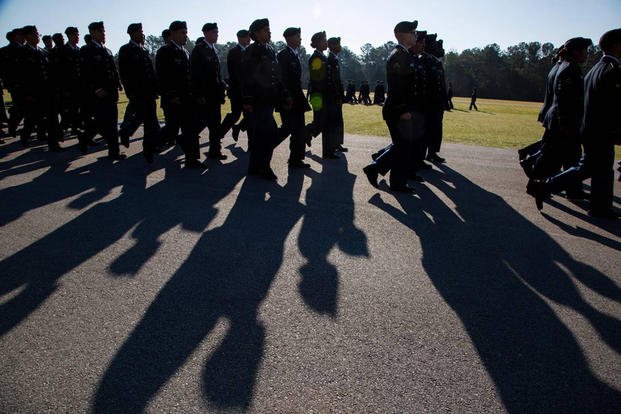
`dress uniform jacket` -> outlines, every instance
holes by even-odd
[[[541,109],[538,115],[538,121],[543,123],[547,112],[552,104],[553,99],[554,95],[554,83],[556,76],[558,70],[561,63],[560,60],[552,67],[547,76],[546,85],[546,89],[544,97],[544,101]]]
[[[165,105],[173,98],[178,98],[182,100],[187,100],[191,95],[190,62],[188,53],[185,49],[178,46],[173,43],[171,43],[160,48],[157,53],[156,58],[156,72],[160,87],[160,93],[162,97],[162,104]]]
[[[219,57],[213,47],[203,41],[196,44],[191,54],[191,80],[194,96],[205,98],[208,103],[216,103],[220,104],[224,102],[226,86],[221,77],[221,70]]]
[[[119,51],[119,74],[127,96],[131,99],[134,98],[143,98],[156,99],[158,92],[158,85],[154,67],[150,57],[148,51],[139,45],[133,42],[127,44],[122,46]]]
[[[298,56],[290,47],[286,47],[279,52],[277,56],[281,71],[282,77],[282,82],[284,86],[289,92],[293,102],[292,111],[303,112],[309,111],[311,109],[305,96],[302,88],[301,81],[302,67]]]
[[[88,96],[94,99],[96,90],[101,89],[105,90],[113,100],[118,100],[118,89],[120,81],[113,55],[111,51],[105,47],[98,45],[93,42],[86,45],[80,49],[80,70],[81,82]]]
[[[563,62],[559,66],[554,83],[554,99],[544,119],[544,126],[548,129],[558,131],[562,131],[573,136],[578,136],[583,113],[583,105],[584,87],[582,73],[580,67],[577,63]]]

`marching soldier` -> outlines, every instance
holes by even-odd
[[[356,104],[358,103],[356,98],[355,95],[356,89],[354,81],[349,79],[346,91],[345,103]]]
[[[227,158],[221,151],[222,130],[221,125],[221,107],[225,99],[226,86],[221,77],[220,61],[215,47],[219,31],[216,23],[205,23],[202,29],[204,40],[196,43],[191,55],[191,83],[194,97],[196,101],[197,120],[197,133],[201,132],[206,126],[209,130],[209,158],[223,160]]]
[[[170,43],[160,48],[156,55],[156,73],[159,81],[162,106],[166,120],[166,125],[160,131],[158,143],[175,136],[185,155],[185,168],[206,169],[205,165],[200,162],[199,141],[194,125],[194,114],[191,89],[189,52],[184,47],[187,42],[187,24],[183,21],[173,21],[169,27],[171,37]],[[157,146],[153,147],[149,145],[144,147],[144,154],[148,162],[152,162]],[[177,134],[181,129],[181,135]]]
[[[226,115],[222,123],[222,133],[223,137],[231,128],[234,141],[238,141],[239,131],[246,131],[246,122],[245,117],[239,124],[235,124],[243,114],[241,88],[241,64],[242,54],[249,44],[251,40],[248,30],[241,30],[237,32],[238,44],[229,51],[227,57],[227,67],[229,76],[228,95],[231,107],[231,112]]]
[[[78,46],[79,40],[79,31],[77,27],[67,27],[64,32],[67,37],[67,43],[62,46],[58,52],[59,60],[58,65],[58,71],[61,94],[60,93],[61,107],[61,128],[64,130],[71,129],[72,134],[77,135],[81,126],[80,117],[80,101],[81,97],[79,73],[80,49]]]
[[[12,105],[8,112],[8,132],[10,136],[14,137],[18,136],[16,131],[23,118],[23,111],[20,107],[21,101],[20,91],[15,89],[15,83],[19,65],[18,59],[21,53],[21,48],[24,47],[24,38],[22,28],[16,28],[6,34],[9,44],[0,49],[0,59],[2,74],[2,79],[5,86],[11,95],[12,101]]]
[[[53,46],[52,36],[48,35],[44,35],[41,39],[44,45],[44,46],[43,50],[48,53],[52,52]]]
[[[291,95],[292,101],[292,106],[290,110],[281,110],[280,113],[284,130],[291,134],[290,143],[290,154],[288,162],[290,168],[310,168],[310,164],[304,162],[305,154],[305,146],[306,138],[304,113],[311,109],[302,89],[301,82],[302,68],[299,56],[301,41],[301,29],[290,27],[285,30],[283,34],[287,44],[285,48],[278,53],[278,61],[280,65],[284,87],[288,90]]]
[[[328,78],[328,90],[326,96],[327,116],[327,120],[322,139],[327,140],[329,147],[328,152],[333,154],[336,152],[346,152],[349,150],[343,146],[344,140],[344,132],[342,107],[344,96],[344,91],[340,74],[340,66],[338,56],[341,50],[340,37],[333,37],[328,40],[329,53],[327,58]]]
[[[363,104],[366,105],[371,105],[370,94],[370,87],[368,81],[364,80],[361,84],[360,90],[359,91],[358,102]]]
[[[26,46],[21,48],[18,59],[19,65],[19,70],[16,74],[14,87],[20,99],[20,105],[24,112],[25,117],[20,139],[24,147],[28,147],[30,135],[36,125],[40,137],[47,136],[49,151],[61,151],[58,141],[61,134],[55,107],[53,87],[50,78],[49,54],[38,47],[40,38],[36,26],[26,26],[22,29],[26,40]]]
[[[323,133],[327,119],[326,96],[328,92],[328,63],[324,52],[328,47],[327,39],[325,31],[314,34],[311,38],[311,45],[315,50],[309,60],[309,67],[310,85],[309,89],[311,106],[313,110],[313,122],[307,126],[307,130],[315,137],[322,133],[322,157],[326,159],[334,159],[339,157],[334,154],[334,147],[332,149]]]
[[[270,45],[271,35],[268,19],[257,19],[251,25],[249,30],[253,43],[247,48],[242,57],[242,93],[245,113],[248,117],[251,149],[248,173],[269,180],[278,180],[270,166],[274,146],[279,142],[278,127],[273,115],[275,107],[280,107],[284,110],[290,110],[292,106],[292,100],[282,83],[279,65],[274,51]]]
[[[469,108],[469,111],[473,110],[471,109],[474,108],[477,112],[478,110],[478,108],[476,104],[477,96],[477,89],[478,88],[474,87],[471,94],[471,100]]]
[[[158,86],[154,67],[148,52],[143,46],[145,38],[141,23],[133,23],[128,26],[127,32],[130,37],[130,41],[119,49],[119,70],[120,78],[129,101],[124,119],[120,127],[119,134],[121,138],[121,142],[125,147],[129,147],[129,138],[136,130],[140,124],[144,124],[143,148],[150,145],[154,147],[159,129],[159,123],[157,118],[156,105]]]
[[[424,77],[424,70],[414,62],[416,56],[409,51],[416,45],[416,37],[415,30],[418,22],[412,22],[402,21],[395,26],[394,31],[398,44],[389,57],[386,64],[388,95],[382,112],[392,138],[393,144],[379,154],[376,160],[363,169],[369,181],[374,187],[378,186],[377,180],[379,174],[384,175],[390,170],[390,189],[399,192],[413,192],[412,188],[407,186],[408,170],[408,165],[411,159],[413,143],[421,139],[424,132],[424,116],[422,112],[423,101],[422,96],[417,90],[417,86],[421,83],[420,78]]]
[[[170,44],[170,42],[171,34],[169,29],[164,29],[161,34],[162,39],[164,43],[164,45],[166,45]]]
[[[374,90],[374,95],[373,104],[382,106],[385,100],[385,88],[383,82],[379,80],[377,80],[375,89]]]
[[[441,146],[443,131],[443,119],[444,111],[449,109],[444,70],[443,65],[440,59],[444,56],[444,51],[440,43],[437,39],[437,34],[428,34],[425,43],[425,52],[421,55],[426,69],[425,86],[425,135],[422,154],[427,156],[425,160],[436,163],[444,163],[446,160],[438,155]]]
[[[92,22],[88,27],[92,40],[80,50],[80,75],[85,97],[93,117],[93,122],[86,125],[86,130],[78,136],[80,151],[85,155],[87,151],[87,145],[98,132],[104,137],[108,146],[108,159],[113,160],[121,160],[126,158],[119,150],[119,144],[117,124],[118,118],[117,102],[119,97],[120,81],[112,52],[104,46],[105,42],[105,31],[104,22]]]

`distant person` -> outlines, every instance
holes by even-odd
[[[454,95],[453,87],[451,82],[449,82],[448,85],[447,91],[447,95],[449,111],[453,109],[454,109],[454,107],[452,99]]]
[[[560,53],[563,59],[555,76],[552,102],[544,118],[544,127],[546,128],[540,154],[535,163],[530,175],[531,179],[541,179],[558,173],[562,167],[569,168],[577,164],[582,155],[580,131],[584,108],[584,84],[581,66],[586,63],[588,56],[588,48],[592,43],[590,39],[578,37],[567,40]],[[577,199],[583,199],[587,197],[582,188],[582,183],[575,181],[576,186],[567,191],[568,198]]]
[[[332,154],[339,152],[348,152],[347,148],[343,146],[344,142],[344,129],[342,107],[344,96],[344,91],[340,73],[340,65],[338,55],[341,51],[341,41],[340,37],[331,37],[328,41],[329,52],[327,61],[328,65],[328,90],[326,96],[327,117],[326,124],[323,134],[323,138],[328,146],[325,150]]]
[[[79,76],[79,71],[80,49],[78,45],[80,37],[78,28],[70,26],[65,29],[67,41],[63,47],[59,50],[59,77],[61,92],[60,98],[61,106],[61,129],[66,130],[71,129],[71,135],[77,135],[80,131],[81,126],[80,115],[80,108],[81,92]]]
[[[148,51],[143,46],[145,38],[142,23],[131,23],[126,30],[130,38],[129,42],[121,47],[118,54],[119,70],[120,78],[129,101],[123,121],[119,129],[119,134],[121,142],[125,147],[129,147],[129,139],[141,124],[143,124],[143,148],[153,146],[160,130],[156,107],[156,100],[158,96],[158,83],[154,67]],[[146,157],[150,156],[149,150],[142,153]]]
[[[599,46],[603,52],[603,56],[584,77],[584,113],[581,119],[580,131],[585,150],[585,156],[575,167],[570,168],[555,176],[529,182],[530,192],[536,199],[538,209],[543,208],[543,201],[550,193],[575,188],[577,183],[591,176],[591,193],[589,214],[594,217],[609,219],[618,219],[620,215],[613,209],[614,161],[614,146],[621,144],[621,130],[619,126],[619,115],[621,111],[621,64],[621,28],[606,32],[600,39]]]
[[[327,76],[328,70],[328,64],[327,59],[324,53],[328,46],[326,33],[323,31],[314,34],[311,38],[311,47],[315,49],[308,62],[309,67],[310,87],[310,101],[313,112],[313,120],[311,124],[307,125],[307,128],[314,138],[324,131],[327,116],[325,104],[328,85],[328,80]],[[325,158],[338,158],[338,156],[329,152],[329,145],[324,145],[323,141],[326,138],[322,136],[322,149],[326,151],[321,155]]]
[[[366,81],[366,80],[362,82],[359,92],[358,101],[363,104],[366,105],[371,105],[370,92],[370,87],[368,81]]]
[[[300,28],[289,27],[283,33],[287,46],[279,52],[277,56],[282,76],[283,86],[291,93],[292,105],[290,110],[281,109],[280,113],[282,121],[282,129],[284,129],[284,135],[291,135],[290,142],[290,153],[288,161],[289,168],[296,168],[305,169],[310,168],[310,164],[304,162],[305,156],[305,146],[307,140],[305,126],[305,112],[310,111],[311,108],[303,92],[301,83],[302,67],[300,60],[301,32]]]
[[[44,46],[43,50],[48,53],[52,51],[53,47],[53,43],[52,36],[48,35],[44,35],[41,39],[44,45]]]
[[[345,103],[355,104],[359,103],[358,102],[355,95],[356,93],[356,89],[355,84],[353,80],[349,80],[348,83],[346,90]]]
[[[443,121],[444,111],[449,109],[444,68],[441,60],[444,56],[443,41],[438,39],[436,34],[427,34],[425,42],[425,50],[422,55],[422,60],[426,71],[424,92],[425,106],[425,133],[423,153],[427,161],[435,163],[444,163],[445,159],[439,155],[443,137]]]
[[[228,95],[230,103],[231,111],[227,114],[222,122],[222,134],[224,135],[231,129],[234,142],[238,140],[240,131],[245,131],[247,127],[247,122],[245,118],[238,124],[236,124],[243,112],[243,106],[241,90],[241,61],[243,53],[250,43],[251,39],[248,30],[242,29],[237,32],[237,36],[238,44],[229,50],[227,57],[227,67],[229,76]]]
[[[471,95],[471,100],[469,108],[469,111],[473,110],[471,109],[474,108],[477,112],[478,110],[478,108],[476,104],[477,96],[477,87],[473,88]]]
[[[171,34],[170,30],[168,29],[164,29],[161,34],[162,40],[164,44],[165,45],[166,45],[170,44]]]
[[[374,95],[373,104],[382,106],[385,100],[385,87],[383,83],[383,81],[378,80],[377,79],[376,84],[374,91]]]

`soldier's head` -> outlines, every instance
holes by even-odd
[[[169,29],[164,29],[161,34],[162,39],[164,43],[166,45],[170,43],[171,34]]]
[[[237,35],[238,43],[245,47],[249,45],[251,41],[250,35],[248,30],[242,29],[237,32]]]
[[[100,44],[104,44],[105,42],[105,29],[103,21],[98,21],[100,22],[93,22],[88,25],[88,29],[93,41],[94,41]]]
[[[252,22],[249,28],[250,37],[254,41],[260,44],[267,44],[271,39],[271,32],[268,18],[264,18],[262,19],[258,19]]]
[[[41,39],[45,47],[46,48],[50,49],[53,47],[53,43],[52,38],[50,35],[43,35]]]
[[[169,25],[170,37],[171,41],[178,45],[182,46],[186,44],[188,39],[187,32],[187,25],[185,21],[174,21]]]
[[[417,21],[411,22],[406,21],[402,21],[397,24],[394,28],[394,35],[398,43],[409,49],[414,46],[415,42],[416,42],[415,31],[417,27]]]
[[[36,26],[32,25],[29,25],[22,28],[22,32],[24,36],[24,38],[28,44],[35,47],[39,44],[40,40],[40,36]]]
[[[16,28],[12,30],[14,37],[14,42],[15,42],[21,45],[22,43],[23,45],[25,41],[25,37],[22,28]]]
[[[143,44],[145,40],[145,38],[143,30],[142,23],[131,23],[133,24],[129,24],[127,29],[127,33],[132,41],[139,44]]]
[[[599,41],[599,47],[603,50],[604,54],[613,56],[617,58],[621,58],[621,28],[617,29],[611,30],[603,34]]]
[[[85,43],[86,44],[90,44],[92,41],[92,36],[89,34],[85,34],[83,38],[83,39]]]
[[[289,27],[283,32],[283,36],[288,46],[294,49],[300,48],[301,44],[301,28]]]
[[[586,63],[588,56],[588,49],[592,44],[591,39],[584,38],[580,37],[576,37],[566,41],[560,54],[562,55],[563,59],[573,63],[582,64]]]
[[[430,54],[435,55],[434,53],[436,45],[437,35],[438,34],[432,34],[428,33],[425,37],[425,51]]]
[[[52,39],[54,43],[55,47],[62,47],[64,44],[64,38],[62,34],[60,33],[56,33],[52,35]]]
[[[333,53],[338,55],[341,51],[342,50],[341,45],[341,38],[339,37],[331,37],[331,38],[327,40],[329,50]]]
[[[14,30],[12,30],[6,33],[6,38],[9,43],[11,43],[15,41],[15,35]]]
[[[202,28],[202,31],[206,42],[212,44],[216,44],[218,39],[219,31],[217,24],[218,23],[205,23]]]
[[[316,33],[311,37],[311,47],[322,52],[326,50],[328,46],[326,33],[327,32],[324,31]]]
[[[65,30],[65,34],[67,37],[69,45],[70,44],[74,46],[76,46],[79,42],[79,31],[77,27],[67,27]]]
[[[412,53],[418,54],[422,53],[425,49],[426,44],[427,32],[425,31],[416,31],[415,38],[416,36],[416,41],[413,47],[410,49]]]

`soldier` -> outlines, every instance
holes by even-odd
[[[548,177],[560,171],[561,167],[569,168],[578,163],[582,153],[580,141],[580,121],[583,115],[584,103],[584,86],[581,66],[586,62],[588,54],[587,48],[593,43],[589,39],[579,37],[568,40],[564,45],[561,54],[564,60],[558,68],[554,82],[554,95],[553,100],[544,118],[544,126],[547,131],[544,135],[544,141],[540,150],[541,154],[536,161],[531,172],[531,179],[540,179]],[[574,199],[584,199],[587,195],[583,192],[581,183],[576,181],[576,187],[568,189],[567,197]],[[530,193],[529,187],[526,191]]]
[[[448,82],[447,95],[448,105],[449,109],[448,110],[450,111],[455,108],[454,107],[452,100],[452,99],[454,95],[453,87],[451,82]]]
[[[385,99],[385,88],[383,82],[383,81],[378,80],[377,79],[376,84],[374,91],[374,95],[373,104],[381,106],[384,103]]]
[[[327,60],[328,66],[328,88],[326,96],[327,120],[322,139],[326,146],[323,152],[334,155],[328,158],[332,158],[339,157],[334,152],[346,152],[349,150],[343,146],[344,140],[344,132],[342,107],[344,96],[344,91],[340,75],[340,66],[338,56],[341,50],[340,37],[331,37],[328,41],[329,52]]]
[[[249,31],[253,43],[247,48],[242,57],[242,91],[244,107],[244,111],[248,118],[248,128],[251,147],[248,174],[275,181],[277,178],[270,166],[274,146],[279,142],[278,129],[273,113],[276,106],[284,110],[290,110],[292,106],[292,99],[283,86],[278,62],[274,51],[269,44],[271,35],[268,19],[256,19],[250,26]]]
[[[148,52],[143,46],[145,38],[141,23],[133,23],[128,26],[127,32],[130,37],[130,42],[120,48],[118,57],[120,78],[129,101],[124,119],[120,127],[119,134],[123,145],[129,148],[129,137],[133,134],[140,124],[144,124],[143,148],[156,146],[157,135],[159,131],[159,123],[157,118],[156,105],[158,86],[154,67]]]
[[[54,44],[54,48],[61,48],[65,44],[63,35],[61,34],[63,33],[56,33],[52,35],[52,39]]]
[[[324,52],[328,47],[327,39],[325,31],[314,34],[311,38],[311,45],[315,50],[309,60],[309,67],[310,85],[309,89],[311,106],[313,110],[313,120],[311,124],[307,125],[307,130],[314,138],[324,131],[327,118],[327,113],[325,104],[328,87],[327,67],[328,63]],[[327,159],[330,158],[339,158],[334,153],[323,136],[322,137],[322,156]]]
[[[19,70],[15,75],[14,87],[20,97],[20,105],[24,112],[25,119],[20,139],[24,147],[28,147],[31,132],[37,126],[39,133],[39,137],[47,136],[49,151],[61,151],[62,149],[58,143],[60,132],[57,115],[55,107],[53,87],[50,78],[49,55],[37,46],[40,39],[36,26],[24,26],[23,31],[27,44],[21,48],[18,56]]]
[[[201,132],[206,126],[209,130],[209,150],[208,157],[212,159],[223,160],[227,158],[221,151],[222,130],[221,125],[221,106],[225,100],[226,85],[221,78],[220,61],[215,47],[219,31],[216,23],[205,23],[202,29],[204,40],[196,43],[191,55],[191,83],[194,97],[196,101],[196,111],[197,133]]]
[[[358,100],[361,103],[365,105],[371,105],[370,94],[370,87],[368,81],[366,81],[366,80],[362,82],[359,93]]]
[[[18,60],[24,41],[23,32],[21,28],[16,28],[7,33],[6,37],[10,44],[0,49],[0,67],[4,84],[11,95],[12,101],[12,105],[8,111],[9,118],[8,121],[8,132],[10,136],[14,137],[18,136],[16,131],[23,118],[23,112],[20,107],[21,97],[18,90],[15,89],[15,82],[18,72]]]
[[[291,95],[293,104],[290,110],[281,110],[282,128],[286,131],[284,135],[291,134],[290,145],[290,154],[288,162],[289,167],[294,168],[310,168],[310,164],[304,162],[306,137],[305,126],[305,119],[304,114],[311,109],[302,89],[301,82],[302,68],[299,56],[301,43],[301,29],[290,27],[285,30],[283,34],[287,44],[285,48],[278,53],[278,62],[280,65],[284,87],[288,90]]]
[[[185,154],[185,168],[205,169],[206,165],[200,162],[199,141],[194,125],[194,114],[190,75],[190,64],[189,53],[184,47],[187,42],[187,24],[183,21],[173,21],[169,27],[171,36],[170,43],[160,48],[156,55],[156,73],[159,81],[162,106],[166,120],[166,125],[161,129],[158,143],[175,137]],[[144,153],[148,162],[152,162],[157,146],[154,148],[145,146]],[[181,135],[178,134],[181,129]]]
[[[618,219],[620,214],[613,210],[614,156],[614,144],[621,145],[621,131],[618,120],[621,108],[621,28],[606,32],[600,39],[599,45],[604,55],[587,74],[584,80],[584,112],[581,125],[581,135],[585,149],[585,156],[578,165],[550,178],[530,181],[530,192],[536,199],[538,209],[543,208],[543,200],[552,192],[570,189],[586,178],[591,177],[591,197],[589,214],[594,217],[610,219]],[[564,63],[559,69],[558,79],[563,69]],[[582,44],[586,44],[588,39],[581,39]],[[573,115],[566,113],[559,118]],[[570,53],[569,58],[574,60]]]
[[[477,96],[477,89],[478,88],[474,87],[471,94],[471,100],[469,108],[469,111],[473,110],[471,109],[474,108],[477,112],[478,110],[478,108],[476,104]]]
[[[423,54],[426,46],[427,36],[427,31],[416,31],[416,43],[410,50],[414,61],[411,63],[415,65],[417,70],[420,71],[420,76],[416,76],[416,83],[414,86],[414,93],[423,103],[428,95],[426,90],[428,83],[427,78],[428,72],[426,68],[425,61]],[[412,144],[412,158],[413,162],[409,177],[420,182],[424,180],[419,176],[415,173],[420,170],[429,169],[433,168],[432,165],[425,162],[426,148],[425,139],[423,134],[423,139],[417,140]],[[421,111],[425,113],[425,104],[422,104]],[[427,125],[424,123],[424,130],[426,130]]]
[[[104,46],[105,42],[105,31],[104,22],[92,22],[88,27],[92,40],[80,50],[80,76],[85,97],[93,117],[93,122],[86,125],[86,130],[78,135],[80,151],[85,155],[87,151],[87,146],[96,134],[100,133],[106,141],[108,146],[108,159],[113,160],[121,160],[126,158],[119,150],[119,144],[117,124],[118,120],[118,111],[117,104],[119,96],[120,82],[112,52]]]
[[[81,97],[79,73],[80,48],[78,47],[79,39],[79,31],[77,27],[69,27],[65,28],[65,34],[68,42],[59,49],[59,71],[58,71],[61,94],[60,95],[61,127],[64,131],[70,128],[73,135],[78,135],[81,126],[80,117],[80,101]]]
[[[170,44],[171,34],[169,29],[164,29],[161,34],[162,39],[164,43],[164,45],[166,45]]]
[[[349,80],[348,83],[346,91],[345,101],[343,102],[348,103],[349,103],[353,105],[358,103],[358,102],[355,96],[356,89],[355,84],[353,80]]]
[[[239,30],[237,33],[238,44],[229,51],[227,57],[227,67],[229,76],[228,95],[231,107],[231,111],[225,117],[222,123],[222,133],[223,137],[231,128],[234,141],[238,141],[239,131],[246,131],[246,122],[245,118],[238,124],[236,124],[242,114],[241,77],[241,62],[242,54],[251,42],[250,36],[248,30]]]
[[[394,191],[412,193],[413,189],[407,185],[408,165],[412,152],[411,146],[414,141],[422,139],[424,131],[424,116],[421,110],[424,102],[421,95],[417,93],[416,88],[424,74],[424,69],[414,63],[415,55],[409,51],[416,45],[416,37],[415,30],[417,26],[417,22],[402,21],[395,26],[394,31],[398,44],[389,57],[386,64],[388,95],[382,111],[394,144],[384,151],[370,164],[363,169],[369,181],[374,187],[378,186],[377,180],[379,174],[383,175],[390,171],[390,189]]]
[[[443,127],[443,117],[444,111],[449,109],[444,70],[443,65],[440,59],[444,56],[444,50],[441,45],[441,41],[437,41],[437,34],[428,34],[425,41],[425,51],[422,55],[422,59],[426,70],[424,95],[425,93],[425,135],[422,154],[427,156],[425,160],[436,163],[444,163],[446,160],[438,155],[442,143]]]
[[[48,35],[44,35],[41,39],[44,45],[43,51],[48,52],[48,53],[52,51],[53,47],[53,45],[52,36]]]

